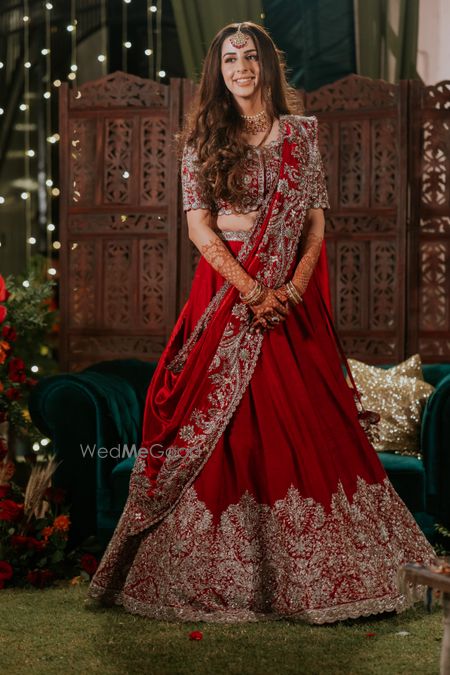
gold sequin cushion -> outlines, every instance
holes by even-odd
[[[405,361],[389,369],[380,368],[352,359],[348,360],[355,383],[362,396],[362,403],[366,409],[378,412],[382,416],[379,424],[380,440],[373,443],[375,449],[379,452],[393,452],[420,457],[420,436],[421,418],[427,399],[434,390],[433,386],[424,381],[422,372],[420,354],[415,354]]]

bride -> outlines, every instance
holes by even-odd
[[[162,620],[233,622],[285,618],[321,623],[388,611],[402,611],[410,604],[397,585],[398,568],[405,562],[429,563],[435,554],[389,481],[370,440],[371,414],[364,411],[331,321],[323,217],[328,201],[318,143],[317,118],[299,115],[293,90],[287,85],[282,58],[265,30],[254,23],[228,24],[215,36],[205,58],[198,99],[181,135],[183,202],[191,239],[202,255],[189,294],[147,391],[140,452],[133,469],[126,506],[87,594],[102,604],[120,604],[131,612]],[[353,387],[348,386],[342,366],[346,366]]]

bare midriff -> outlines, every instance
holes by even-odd
[[[259,208],[258,210],[242,214],[223,214],[217,216],[216,226],[218,230],[235,231],[248,231],[252,228],[257,216],[259,212]]]

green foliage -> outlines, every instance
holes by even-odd
[[[42,434],[34,427],[29,417],[27,404],[30,391],[42,376],[56,373],[58,369],[54,354],[56,346],[57,331],[56,327],[57,313],[54,298],[55,281],[47,278],[46,261],[40,256],[34,256],[25,275],[9,276],[4,280],[0,274],[0,287],[6,287],[6,297],[1,300],[2,309],[6,310],[6,315],[0,323],[0,421],[8,420],[11,434],[27,437],[29,444],[42,438]]]

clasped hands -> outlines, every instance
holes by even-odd
[[[250,327],[250,332],[260,332],[264,329],[268,329],[273,328],[286,319],[290,312],[290,299],[285,284],[277,289],[264,288],[265,292],[262,301],[258,304],[249,306],[254,315]]]

